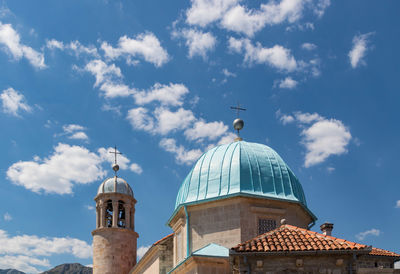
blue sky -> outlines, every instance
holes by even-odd
[[[400,59],[399,1],[278,0],[274,1],[217,0],[167,1],[40,1],[4,1],[0,3],[0,146],[0,196],[2,203],[0,210],[0,268],[15,268],[32,274],[66,262],[91,263],[91,232],[95,225],[94,198],[99,184],[108,176],[112,176],[110,148],[116,144],[123,154],[119,159],[121,176],[132,186],[137,202],[135,221],[141,251],[171,231],[165,224],[173,210],[177,190],[196,159],[211,146],[232,141],[234,134],[231,124],[236,115],[229,107],[239,102],[248,110],[240,115],[246,122],[241,136],[247,141],[267,144],[278,152],[302,182],[310,209],[319,218],[314,230],[327,220],[335,224],[333,235],[399,253],[400,193],[398,170],[400,145],[398,64]]]

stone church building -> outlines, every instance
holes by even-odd
[[[307,206],[306,198],[301,184],[293,172],[278,154],[271,148],[263,144],[247,142],[238,137],[234,142],[212,148],[201,156],[183,181],[177,195],[175,208],[167,222],[173,232],[155,243],[137,263],[137,242],[138,234],[135,230],[134,218],[136,201],[132,190],[128,183],[116,176],[106,180],[100,185],[96,198],[96,228],[93,232],[93,274],[164,273],[304,273],[400,273],[394,269],[394,263],[400,260],[400,254],[348,241],[332,235],[333,224],[326,223],[321,226],[321,234],[310,230],[317,218]],[[114,165],[114,170],[118,170],[118,166]]]

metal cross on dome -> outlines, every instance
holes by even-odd
[[[115,172],[115,176],[116,175],[118,170],[119,170],[119,165],[117,163],[117,154],[123,155],[122,154],[122,153],[118,151],[116,146],[115,144],[114,151],[110,151],[109,153],[113,153],[115,158],[113,167],[112,167]]]
[[[237,114],[238,119],[239,117],[240,110],[241,111],[246,111],[246,109],[241,107],[238,101],[237,106],[232,106],[229,108],[236,110]]]

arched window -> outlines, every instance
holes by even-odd
[[[112,222],[113,210],[112,201],[110,200],[109,199],[106,203],[105,221],[105,226],[108,227],[112,227]]]
[[[118,200],[118,221],[117,226],[121,228],[125,228],[126,226],[126,224],[125,219],[126,221],[125,215],[125,211],[124,202],[120,200],[119,202]]]

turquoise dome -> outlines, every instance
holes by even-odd
[[[199,203],[206,201],[226,198],[234,196],[249,196],[261,198],[280,200],[299,203],[308,211],[306,200],[301,184],[289,167],[273,149],[263,144],[253,143],[243,141],[239,141],[228,144],[218,146],[208,151],[201,156],[183,182],[178,193],[175,206],[175,211],[184,205]]]

